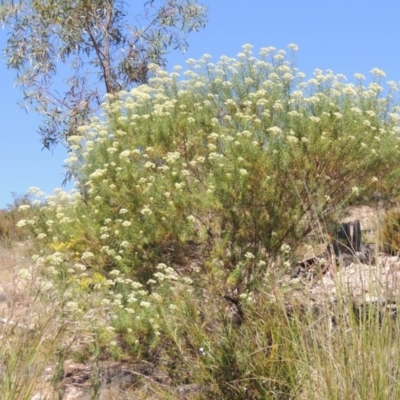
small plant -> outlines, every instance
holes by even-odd
[[[383,249],[386,253],[391,254],[398,255],[400,252],[400,210],[395,209],[393,210],[389,210],[385,215],[382,222],[380,236],[381,234],[381,244]]]
[[[6,209],[0,210],[0,240],[3,244],[8,245],[13,242],[22,240],[26,239],[26,233],[28,232],[22,230],[17,227],[17,224],[20,219],[21,215],[18,210],[29,209],[31,206],[31,200],[29,195],[17,195],[14,193],[13,195],[14,199],[13,204],[9,205]]]

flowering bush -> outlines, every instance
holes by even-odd
[[[260,49],[260,59],[252,56],[250,44],[234,59],[223,56],[217,64],[210,63],[208,54],[198,61],[188,60],[190,69],[182,73],[179,66],[170,74],[155,65],[151,66],[153,76],[147,84],[105,99],[102,118],[95,118],[70,138],[72,154],[66,162],[75,178],[78,190],[68,194],[60,190],[46,198],[34,217],[21,220],[18,225],[28,227],[44,248],[54,253],[38,258],[64,283],[76,282],[79,287],[99,286],[87,275],[96,272],[107,280],[111,271],[120,271],[128,279],[146,286],[149,294],[155,291],[149,284],[157,272],[156,266],[162,263],[179,269],[192,246],[205,246],[208,255],[203,264],[229,273],[235,284],[249,284],[254,273],[265,269],[264,254],[277,254],[285,242],[292,248],[310,232],[315,222],[327,217],[350,198],[372,189],[397,172],[399,161],[399,109],[393,96],[398,87],[391,81],[384,97],[381,82],[384,72],[372,69],[373,81],[367,86],[362,85],[363,75],[355,74],[356,84],[345,83],[345,76],[316,70],[312,79],[306,80],[283,50]],[[29,208],[21,208],[21,214],[29,214]],[[117,291],[125,292],[120,281]],[[293,54],[297,46],[290,45]]]
[[[251,55],[251,46],[247,45],[237,59],[222,58],[216,65],[209,62],[207,54],[199,61],[188,60],[192,68],[181,75],[179,66],[170,74],[155,66],[150,83],[109,98],[103,106],[103,116],[80,128],[76,136],[70,137],[73,153],[67,162],[75,173],[86,204],[85,215],[77,216],[80,225],[85,225],[91,250],[114,267],[140,275],[150,268],[152,256],[162,256],[166,245],[172,243],[183,249],[188,240],[200,242],[217,237],[230,246],[231,254],[243,256],[247,250],[265,248],[267,252],[277,252],[283,241],[294,244],[308,233],[313,222],[333,212],[346,199],[370,188],[376,190],[376,181],[384,179],[397,163],[399,152],[399,108],[392,103],[395,84],[391,82],[386,97],[381,96],[384,88],[379,84],[385,73],[377,69],[372,70],[374,80],[367,86],[362,85],[362,75],[356,74],[357,84],[346,84],[344,76],[316,70],[312,79],[305,81],[304,75],[293,66],[292,60],[286,60],[284,51],[276,52],[273,48],[261,49],[259,60]],[[62,217],[57,220],[58,229],[77,224]]]
[[[252,56],[250,44],[234,60],[223,56],[216,65],[209,62],[208,54],[198,61],[188,60],[190,69],[180,74],[180,66],[169,74],[156,66],[152,66],[153,77],[148,84],[106,99],[102,119],[93,119],[90,125],[81,127],[77,135],[70,138],[72,153],[67,163],[77,179],[80,191],[72,195],[72,200],[63,192],[48,198],[43,211],[54,216],[35,230],[37,238],[49,243],[75,241],[78,252],[75,256],[101,268],[116,268],[146,282],[154,271],[155,260],[162,262],[169,246],[184,251],[188,242],[204,243],[211,242],[211,247],[228,246],[232,266],[249,250],[257,252],[263,248],[269,253],[278,252],[283,241],[294,245],[308,233],[316,220],[326,217],[347,199],[369,189],[376,190],[376,185],[393,171],[399,155],[399,107],[392,101],[397,86],[391,81],[385,98],[381,84],[384,73],[376,68],[372,70],[373,80],[367,87],[362,84],[363,76],[356,73],[357,84],[346,84],[344,76],[316,70],[312,79],[307,80],[285,56],[285,51],[277,51],[273,48],[261,49],[259,59]],[[90,251],[93,257],[85,257],[85,251]],[[293,53],[297,46],[290,45]]]
[[[390,81],[387,90],[380,85],[385,73],[377,69],[372,70],[373,81],[364,86],[362,74],[355,74],[356,83],[346,83],[346,77],[315,69],[313,78],[306,80],[283,50],[261,48],[259,58],[253,57],[250,44],[235,58],[222,57],[217,64],[210,63],[208,54],[199,60],[187,60],[190,67],[185,73],[177,66],[170,74],[153,64],[150,83],[105,99],[102,116],[81,127],[70,139],[71,156],[67,161],[71,174],[76,178],[77,190],[68,194],[60,190],[53,196],[47,196],[34,219],[29,219],[29,209],[22,209],[19,226],[29,228],[42,252],[37,259],[67,292],[67,298],[74,299],[90,291],[99,292],[99,306],[107,308],[117,332],[125,333],[133,347],[149,334],[156,339],[160,333],[161,316],[174,311],[173,300],[180,290],[191,290],[192,282],[186,278],[190,273],[197,286],[195,270],[199,268],[244,291],[258,282],[253,278],[264,273],[268,265],[266,255],[272,257],[284,248],[293,249],[310,232],[317,222],[329,217],[349,200],[385,185],[388,179],[398,178],[400,118],[395,96],[396,84]],[[131,333],[135,328],[137,335],[133,341]],[[290,45],[292,54],[298,48]]]

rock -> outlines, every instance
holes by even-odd
[[[375,264],[376,254],[376,245],[372,243],[363,243],[361,239],[361,226],[359,220],[343,223],[338,228],[332,240],[323,253],[313,257],[299,261],[294,268],[291,277],[294,278],[303,278],[312,279],[333,269],[334,264],[344,267],[349,267],[353,262],[371,265]]]
[[[45,397],[40,394],[36,394],[29,400],[45,400]]]
[[[64,400],[89,400],[92,398],[88,391],[82,388],[81,388],[74,386],[67,386],[66,389],[62,398]]]

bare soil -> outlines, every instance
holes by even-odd
[[[352,299],[357,302],[388,301],[392,301],[400,296],[400,257],[383,254],[378,251],[375,262],[371,265],[354,262],[347,266],[333,266],[324,274],[316,275],[311,279],[292,279],[288,277],[284,277],[284,285],[292,286],[293,285],[301,287],[299,296],[304,298],[304,294],[313,303],[321,303],[327,300],[333,301],[339,297]],[[365,205],[350,207],[339,222],[352,222],[359,219],[361,226],[363,242],[378,244],[380,225],[386,209],[381,203],[374,207]],[[326,248],[326,243],[317,249]]]

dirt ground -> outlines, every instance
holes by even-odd
[[[311,302],[320,303],[327,300],[334,301],[339,296],[352,299],[358,302],[381,301],[391,301],[400,296],[400,256],[391,256],[377,251],[375,264],[370,265],[354,262],[347,266],[333,266],[325,273],[320,275],[316,274],[312,279],[302,279],[285,277],[285,285],[302,284],[301,297],[306,293]],[[379,235],[380,225],[385,212],[385,207],[379,204],[375,207],[365,206],[350,207],[339,222],[352,222],[356,220],[360,221],[363,243],[376,243]]]

